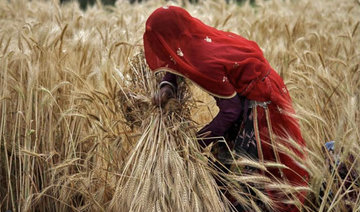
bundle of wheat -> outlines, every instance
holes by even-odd
[[[199,211],[215,209],[222,211],[226,208],[222,203],[222,197],[217,188],[214,179],[202,164],[198,162],[198,158],[202,157],[196,144],[195,133],[190,122],[189,111],[183,101],[187,99],[185,89],[180,88],[178,94],[179,98],[168,103],[166,108],[157,108],[151,105],[150,96],[156,91],[157,85],[156,79],[147,68],[143,56],[139,55],[131,63],[130,78],[131,82],[130,89],[122,91],[121,99],[127,99],[122,102],[123,114],[130,127],[134,127],[138,120],[141,134],[126,161],[113,198],[111,204],[112,211],[143,211],[147,210],[160,211]]]
[[[143,55],[139,53],[131,63],[131,70],[128,74],[131,81],[130,89],[122,89],[119,95],[122,99],[127,98],[120,107],[124,108],[123,113],[130,127],[134,128],[134,120],[140,121],[141,125],[137,126],[141,136],[135,143],[131,152],[125,161],[123,170],[118,182],[117,187],[110,205],[113,211],[142,211],[150,209],[154,211],[219,211],[234,210],[233,206],[229,199],[235,200],[245,207],[256,207],[254,196],[244,191],[245,187],[254,191],[261,200],[271,205],[271,200],[252,184],[267,184],[271,181],[264,176],[260,176],[256,174],[249,175],[239,175],[229,170],[225,171],[216,164],[216,160],[210,151],[210,147],[204,151],[201,151],[196,138],[196,131],[190,118],[191,94],[185,81],[179,85],[176,98],[170,100],[163,109],[152,105],[150,98],[156,90],[159,79],[154,76],[147,67]]]

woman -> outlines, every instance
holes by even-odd
[[[233,33],[221,31],[206,25],[183,9],[178,7],[169,6],[157,9],[151,14],[146,23],[146,30],[144,34],[144,42],[145,56],[148,64],[152,71],[168,71],[160,85],[160,92],[155,98],[158,104],[164,104],[176,91],[176,75],[184,77],[195,83],[214,97],[220,110],[218,115],[198,133],[200,137],[209,137],[230,136],[235,142],[234,149],[262,161],[274,161],[286,165],[289,169],[270,169],[267,175],[275,180],[280,179],[285,180],[295,186],[307,186],[308,174],[304,168],[290,157],[279,150],[279,146],[286,147],[300,159],[306,159],[302,149],[306,146],[301,134],[297,120],[293,117],[294,111],[291,105],[291,99],[281,77],[273,70],[256,43]],[[281,203],[281,197],[269,190],[272,199],[277,202],[277,209],[285,211],[299,211],[293,204]],[[295,198],[303,203],[306,193],[300,192]],[[241,124],[238,132],[233,133],[234,125]],[[289,137],[297,143],[296,148],[288,142]],[[212,140],[204,139],[202,145],[206,147]]]

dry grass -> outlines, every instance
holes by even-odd
[[[231,206],[220,201],[222,197],[214,184],[213,176],[223,180],[234,195],[240,191],[236,180],[252,186],[256,182],[269,183],[260,177],[217,173],[203,159],[194,141],[194,132],[210,120],[217,112],[212,98],[197,88],[191,87],[192,96],[184,92],[186,102],[180,110],[181,116],[162,116],[163,112],[150,105],[150,97],[156,86],[156,79],[146,71],[140,56],[136,56],[141,49],[145,20],[154,9],[163,4],[159,1],[151,1],[145,4],[130,5],[126,2],[118,2],[116,7],[101,8],[97,6],[84,12],[78,9],[75,3],[60,5],[55,2],[0,1],[0,8],[0,186],[0,210],[30,211],[119,211],[128,209],[141,210],[148,200],[149,207],[160,210],[225,208]],[[358,1],[267,1],[254,8],[248,5],[240,7],[234,4],[227,5],[221,1],[211,1],[201,2],[197,5],[185,4],[190,13],[210,25],[237,33],[257,42],[273,67],[284,78],[293,99],[295,108],[300,119],[303,135],[308,144],[308,159],[305,164],[311,174],[310,193],[303,211],[347,211],[360,209],[359,180],[360,113],[359,28],[360,6]],[[337,153],[349,170],[346,180],[342,179],[338,172],[328,169],[326,161],[327,155],[321,147],[327,140],[336,140]],[[281,182],[274,182],[265,185],[284,191],[295,192],[305,188],[291,188]],[[238,161],[237,165],[252,165],[260,169],[279,166],[279,164],[258,164],[251,161]],[[165,140],[176,141],[175,135],[183,131],[190,132],[177,137],[180,141],[166,143]],[[253,187],[264,202],[268,198]],[[143,176],[143,179],[133,179],[130,175]],[[322,186],[324,191],[323,198],[318,198]],[[199,184],[200,179],[206,179],[207,185]],[[354,155],[353,161],[348,161],[349,155]],[[239,201],[246,201],[240,194]],[[180,188],[173,192],[168,189]],[[151,152],[154,148],[160,151]],[[135,61],[129,61],[135,56]]]

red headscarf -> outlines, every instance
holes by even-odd
[[[197,84],[213,95],[225,98],[229,98],[238,93],[251,99],[261,101],[270,101],[267,89],[250,92],[254,87],[263,88],[254,85],[268,75],[270,74],[271,68],[257,44],[233,33],[221,31],[206,25],[199,20],[193,17],[185,10],[178,7],[171,6],[159,8],[151,14],[146,23],[146,30],[144,36],[144,44],[146,60],[150,68],[155,71],[164,70],[172,72],[176,74],[184,76]]]

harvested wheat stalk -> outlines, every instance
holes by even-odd
[[[216,183],[211,174],[201,162],[195,158],[202,157],[195,142],[195,134],[192,129],[188,129],[188,123],[182,122],[176,114],[165,116],[161,113],[160,109],[155,109],[154,114],[144,121],[144,131],[126,162],[113,199],[111,203],[113,211],[145,211],[150,209],[154,211],[224,211],[228,206],[224,205],[225,200],[219,191]]]
[[[110,206],[113,211],[207,211],[213,210],[218,211],[226,211],[229,207],[226,198],[219,190],[215,180],[207,169],[206,160],[199,150],[197,142],[195,129],[191,125],[189,109],[176,99],[186,100],[186,90],[185,85],[179,87],[177,97],[179,98],[170,100],[165,108],[158,108],[150,105],[149,97],[156,89],[156,79],[147,68],[142,57],[138,55],[133,62],[133,71],[129,73],[130,77],[143,80],[133,81],[134,88],[123,93],[128,99],[128,104],[122,106],[131,109],[133,116],[129,118],[129,109],[123,110],[125,119],[129,122],[129,126],[133,126],[134,121],[141,122],[141,126],[138,130],[143,134],[137,141],[124,164],[124,169],[118,182],[116,190]],[[142,113],[142,117],[136,116]]]

